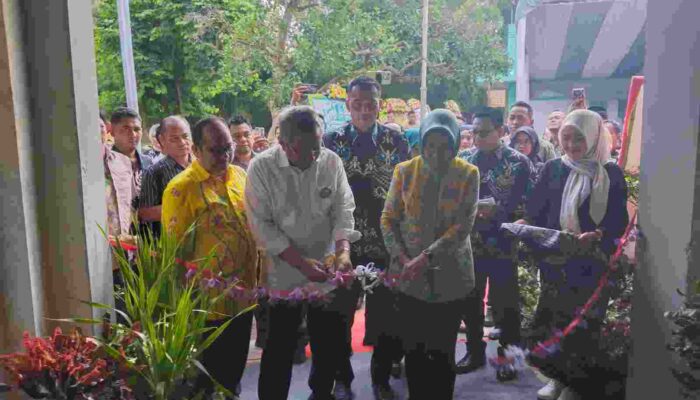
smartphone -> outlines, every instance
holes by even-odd
[[[572,98],[576,100],[577,99],[585,98],[585,89],[583,88],[574,88],[572,91]]]
[[[305,84],[303,83],[298,86],[303,86],[305,89],[305,93],[309,94],[310,93],[315,93],[318,89],[319,88],[318,85],[314,84]]]

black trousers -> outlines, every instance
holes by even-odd
[[[201,362],[212,377],[229,391],[235,394],[244,372],[247,361],[252,325],[253,312],[248,312],[233,319],[231,323],[213,343],[202,354]],[[204,390],[208,395],[214,392],[213,382],[206,375],[200,374],[197,383],[197,390]],[[207,321],[207,327],[219,328],[226,320]]]
[[[517,266],[511,259],[503,259],[474,257],[474,266],[476,282],[474,290],[466,297],[464,309],[464,320],[467,327],[467,349],[471,352],[485,352],[485,344],[483,340],[484,311],[483,302],[487,277],[489,280],[489,302],[492,308],[496,325],[501,327],[501,336],[500,343],[505,346],[510,344],[517,345],[520,341],[520,324],[519,291],[517,276]]]
[[[308,305],[307,322],[312,353],[312,365],[308,383],[317,399],[330,399],[336,376],[343,362],[349,361],[348,346],[347,314],[339,311],[340,307],[332,301],[330,305]],[[287,399],[291,380],[294,352],[297,345],[297,332],[303,316],[302,305],[284,302],[269,305],[269,330],[262,356],[258,386],[258,395],[260,400],[282,400]]]
[[[389,385],[391,370],[393,362],[399,362],[404,355],[400,338],[400,331],[396,329],[399,316],[397,304],[397,294],[387,287],[381,285],[373,289],[373,293],[367,293],[365,313],[366,328],[365,337],[365,344],[374,346],[371,362],[371,373],[372,383],[376,385]]]
[[[403,338],[406,354],[406,373],[410,400],[449,400],[453,398],[455,378],[454,352],[462,310],[463,301],[457,301],[446,303],[429,303],[402,294],[399,302],[401,321],[401,326],[404,331]]]

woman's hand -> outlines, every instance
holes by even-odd
[[[420,275],[429,262],[428,256],[422,252],[421,254],[411,260],[405,264],[401,275],[402,279],[410,280],[414,280],[418,275]]]

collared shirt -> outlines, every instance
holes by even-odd
[[[508,242],[499,233],[500,224],[507,222],[512,222],[516,216],[516,211],[523,206],[523,202],[531,175],[531,162],[526,156],[507,146],[501,145],[493,152],[485,152],[478,149],[459,153],[459,157],[476,166],[479,170],[481,183],[480,182],[479,199],[493,197],[497,205],[496,214],[490,221],[477,221],[475,228],[485,243],[491,246],[500,245],[501,249],[505,249]]]
[[[354,214],[357,230],[361,232],[362,238],[352,246],[351,258],[356,265],[374,262],[376,266],[382,268],[388,265],[389,255],[384,246],[380,224],[380,219],[395,166],[408,159],[408,141],[400,133],[379,124],[374,125],[370,134],[359,134],[352,124],[347,124],[338,131],[324,135],[324,146],[334,152],[341,158],[356,204]]]
[[[216,273],[222,272],[224,278],[237,277],[242,287],[252,289],[256,286],[257,250],[255,242],[249,229],[244,204],[244,189],[246,181],[246,173],[241,169],[230,164],[224,180],[211,176],[196,159],[190,166],[170,181],[163,195],[162,216],[161,221],[165,230],[179,239],[183,236],[191,225],[196,222],[195,228],[183,242],[183,255],[186,260],[195,262],[204,259],[213,251],[214,257],[209,267]],[[237,303],[228,299],[218,305],[214,311],[234,315],[247,303],[241,301]],[[220,318],[210,316],[210,320]]]
[[[245,171],[247,171],[250,164],[255,156],[255,153],[251,152],[251,159],[247,162],[243,162],[234,157],[232,164],[241,168]]]
[[[322,148],[318,159],[303,171],[290,165],[285,153],[278,144],[267,151],[258,155],[250,164],[245,194],[245,201],[251,228],[266,254],[267,286],[272,290],[288,291],[300,287],[314,288],[327,292],[333,288],[329,283],[313,284],[298,270],[281,259],[278,255],[291,245],[295,246],[303,256],[321,261],[334,250],[334,241],[345,239],[353,242],[360,238],[360,233],[354,230],[353,214],[355,203],[340,158],[328,149]]]
[[[163,194],[169,182],[181,172],[186,169],[170,156],[166,156],[157,162],[144,172],[141,181],[141,193],[139,201],[139,208],[153,207],[162,205]],[[155,236],[159,235],[161,227],[160,221],[155,221],[145,225],[150,227]]]

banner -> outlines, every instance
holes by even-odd
[[[338,99],[331,99],[320,94],[308,95],[309,104],[315,111],[323,116],[325,124],[324,132],[331,132],[340,128],[351,119],[350,114],[346,107],[344,100]]]
[[[641,154],[642,131],[643,119],[643,103],[644,83],[645,81],[643,76],[634,76],[631,82],[622,135],[622,144],[618,160],[618,164],[625,172],[634,172],[639,170]]]

